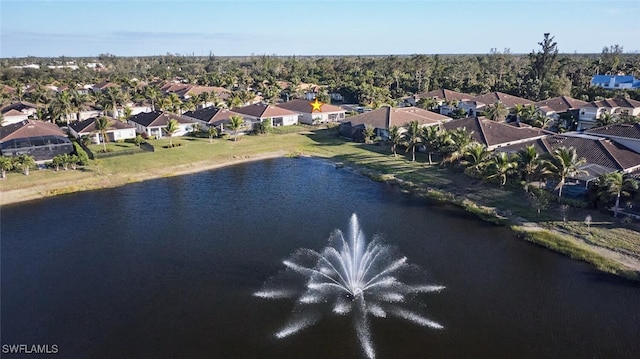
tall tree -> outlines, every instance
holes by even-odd
[[[156,107],[155,105],[158,100],[160,97],[160,91],[157,87],[153,86],[146,86],[144,90],[145,97],[151,102],[152,110],[156,112]]]
[[[493,105],[488,106],[486,111],[486,115],[491,121],[501,122],[505,121],[506,117],[509,113],[509,111],[504,104],[500,101],[496,101]]]
[[[177,132],[179,128],[179,124],[177,120],[172,118],[168,121],[167,126],[163,128],[164,132],[166,132],[170,139],[170,142],[169,147],[172,148],[173,146],[172,141],[173,135]]]
[[[14,166],[14,162],[12,158],[4,156],[0,156],[0,165],[1,177],[2,179],[6,178],[6,172],[12,170]]]
[[[423,128],[422,135],[422,140],[427,152],[428,156],[429,165],[433,165],[432,158],[432,154],[438,150],[441,145],[440,137],[442,132],[438,126],[428,126]]]
[[[234,135],[234,141],[237,141],[238,131],[243,125],[244,124],[244,120],[241,116],[237,115],[234,115],[229,118],[229,123],[226,125],[233,131]]]
[[[397,158],[397,146],[403,143],[404,141],[404,134],[403,130],[399,127],[395,125],[390,128],[389,133],[389,140],[391,143],[391,150],[395,158],[396,156]]]
[[[415,161],[415,153],[416,149],[421,143],[421,129],[418,121],[411,121],[408,125],[407,131],[405,137],[405,144],[407,148],[407,153],[410,149],[412,152],[412,161]]]
[[[620,200],[622,196],[630,196],[630,190],[638,190],[638,184],[635,179],[625,176],[620,172],[613,172],[611,173],[605,174],[599,177],[596,184],[601,192],[601,195],[605,195],[609,197],[615,197],[614,213],[614,217],[617,217],[620,209]]]
[[[531,63],[530,75],[536,85],[537,89],[535,94],[536,100],[540,100],[544,97],[543,92],[545,87],[550,78],[550,74],[554,72],[557,66],[557,55],[558,53],[557,44],[554,40],[555,37],[550,36],[550,33],[544,33],[544,37],[543,41],[537,44],[542,48],[536,52],[532,52],[528,55]]]
[[[558,197],[562,197],[562,191],[567,178],[571,176],[576,176],[587,172],[579,168],[587,161],[585,159],[578,157],[575,147],[561,147],[555,149],[550,155],[549,159],[545,161],[545,170],[552,176],[558,179],[559,181],[555,189],[558,190]]]
[[[101,143],[102,141],[104,153],[105,152],[107,152],[106,143],[108,142],[107,129],[108,131],[110,125],[108,117],[102,116],[95,120],[95,130],[99,135],[99,139],[102,138]]]
[[[539,172],[541,164],[542,164],[540,156],[533,145],[529,145],[519,150],[516,158],[518,166],[518,169],[524,181],[524,189],[528,192],[529,185],[533,179],[534,175]]]
[[[509,176],[514,173],[517,166],[517,163],[514,157],[505,152],[495,152],[491,158],[486,166],[485,173],[485,180],[498,179],[501,186],[505,185]]]

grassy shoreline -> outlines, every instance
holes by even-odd
[[[480,185],[473,180],[450,170],[428,165],[420,155],[417,162],[408,161],[404,155],[392,156],[386,147],[346,142],[338,138],[329,130],[308,131],[300,127],[300,132],[279,135],[247,136],[238,141],[215,140],[212,144],[206,139],[187,138],[175,139],[184,145],[178,148],[162,149],[163,139],[154,143],[159,150],[153,153],[143,153],[94,161],[82,171],[33,171],[28,177],[13,172],[7,179],[0,181],[0,205],[4,205],[54,196],[66,193],[116,187],[155,178],[174,176],[203,171],[246,162],[278,157],[303,155],[325,159],[350,168],[374,180],[399,186],[401,190],[426,199],[453,204],[477,216],[483,220],[509,227],[524,239],[579,260],[590,263],[600,270],[634,280],[640,280],[640,241],[632,238],[640,238],[640,233],[632,229],[623,229],[617,236],[623,236],[623,244],[628,242],[633,256],[626,258],[617,247],[607,248],[598,245],[598,239],[605,243],[607,227],[589,229],[588,236],[595,236],[596,240],[586,242],[579,230],[559,225],[558,214],[551,210],[540,219],[522,200],[522,194],[513,190],[496,189],[489,185]],[[575,213],[571,221],[577,229],[583,213]],[[606,216],[602,216],[602,221],[608,220]]]

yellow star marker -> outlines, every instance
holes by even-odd
[[[325,104],[323,103],[318,101],[317,97],[314,102],[310,102],[310,104],[312,107],[312,112],[316,111],[318,112],[322,112],[321,106]]]

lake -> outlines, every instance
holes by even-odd
[[[447,286],[442,292],[421,295],[427,317],[445,326],[443,330],[428,329],[396,318],[371,319],[372,337],[379,358],[640,358],[640,285],[598,272],[589,266],[521,240],[511,231],[480,220],[451,206],[431,203],[402,193],[395,188],[313,158],[282,158],[227,167],[213,171],[136,183],[118,188],[72,194],[31,202],[1,207],[1,316],[2,344],[56,344],[61,358],[364,358],[349,318],[326,314],[319,323],[291,337],[276,339],[274,334],[290,316],[295,303],[287,300],[270,301],[252,296],[271,277],[284,270],[282,261],[298,248],[322,249],[334,228],[347,229],[351,214],[355,212],[368,239],[377,233],[428,273],[428,282]]]

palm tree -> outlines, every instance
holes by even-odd
[[[14,162],[12,158],[4,156],[0,156],[0,162],[1,178],[4,179],[6,178],[6,172],[12,170],[14,167]]]
[[[542,129],[546,129],[547,128],[552,124],[554,120],[551,118],[546,116],[539,113],[533,118],[532,122],[532,126],[538,127]]]
[[[620,172],[613,172],[602,175],[598,178],[597,183],[599,190],[601,190],[601,195],[605,195],[609,197],[615,196],[614,217],[618,216],[620,200],[621,196],[630,196],[629,190],[638,190],[638,183],[633,179],[626,176]]]
[[[110,108],[112,109],[114,118],[116,117],[117,107],[120,103],[120,106],[126,100],[121,90],[117,87],[111,86],[101,93],[101,95],[103,98],[103,103],[110,103]]]
[[[595,122],[594,127],[600,127],[610,125],[615,123],[618,122],[618,121],[617,117],[613,116],[610,113],[604,112],[597,118]]]
[[[428,97],[430,98],[423,98],[419,99],[416,105],[421,108],[433,111],[438,105],[438,101],[433,97]]]
[[[228,107],[231,108],[239,107],[243,105],[243,102],[239,95],[235,94],[229,98],[228,101]]]
[[[67,91],[63,91],[58,93],[54,101],[53,105],[56,109],[57,114],[64,115],[66,124],[68,123],[70,114],[72,111],[73,106],[71,94]]]
[[[445,150],[447,154],[443,159],[442,164],[455,162],[456,161],[464,156],[467,146],[473,142],[472,133],[467,132],[466,128],[458,128],[454,130],[449,132],[450,136],[447,140],[448,144]]]
[[[528,104],[523,107],[522,111],[522,115],[521,121],[526,123],[531,124],[533,120],[538,112],[536,107],[532,104]]]
[[[397,158],[397,146],[403,143],[404,141],[404,131],[401,130],[401,128],[395,125],[390,128],[389,133],[389,140],[391,143],[391,150],[395,158],[396,156]]]
[[[486,113],[487,117],[493,121],[501,122],[505,120],[507,115],[508,115],[509,111],[504,104],[500,101],[496,101],[493,105],[488,106]]]
[[[518,168],[522,175],[524,179],[525,183],[524,187],[527,192],[533,175],[538,172],[542,163],[541,158],[535,149],[534,145],[529,145],[522,149],[517,152],[517,158]]]
[[[421,134],[422,130],[421,129],[418,121],[410,121],[405,137],[405,144],[407,148],[406,152],[408,152],[410,148],[412,152],[412,161],[415,161],[415,151],[417,146],[419,146],[422,141]]]
[[[486,145],[476,142],[472,142],[466,147],[465,151],[464,156],[460,162],[462,165],[467,166],[467,169],[470,169],[476,173],[480,173],[484,169],[491,154]]]
[[[583,158],[579,158],[574,147],[565,148],[567,147],[561,147],[554,150],[551,154],[549,159],[545,163],[545,170],[553,176],[558,178],[559,182],[555,189],[558,189],[558,197],[560,198],[562,194],[562,190],[567,177],[588,173],[585,171],[578,168],[587,161]]]
[[[505,152],[496,152],[489,161],[485,170],[485,180],[498,179],[500,182],[501,187],[505,185],[509,175],[515,172],[515,170],[517,167],[517,161],[511,156]]]
[[[438,150],[441,144],[440,140],[441,132],[438,126],[429,126],[424,128],[423,127],[422,136],[422,140],[427,152],[428,156],[429,165],[433,165],[432,158],[432,154]]]
[[[524,106],[521,104],[516,104],[512,109],[511,107],[510,113],[514,115],[518,121],[522,119],[525,109],[524,111]]]
[[[33,157],[28,155],[22,155],[18,156],[15,161],[14,166],[17,168],[22,169],[24,175],[29,175],[30,171],[30,168],[34,166],[35,165],[35,161]]]
[[[218,136],[218,130],[217,128],[213,126],[209,126],[207,131],[209,138],[209,143],[213,143],[213,138],[217,136]]]
[[[102,137],[102,141],[98,141],[103,143],[103,149],[106,154],[107,151],[106,144],[108,141],[107,131],[110,126],[109,120],[106,116],[102,116],[95,120],[95,131],[98,132],[101,137]]]
[[[144,94],[147,99],[151,102],[152,110],[156,112],[156,109],[155,104],[158,99],[160,96],[160,91],[157,87],[153,86],[147,86],[146,88],[145,86]]]
[[[234,141],[237,141],[238,130],[242,127],[244,123],[244,119],[240,116],[236,115],[234,115],[229,118],[230,121],[227,126],[234,132]]]
[[[363,132],[365,143],[372,143],[375,136],[375,127],[371,126],[372,125],[365,124],[365,128],[364,128]]]
[[[177,132],[179,128],[179,124],[177,120],[172,118],[168,121],[167,126],[162,129],[166,132],[170,139],[170,142],[169,147],[172,148],[173,146],[172,142],[172,138],[175,132]]]

